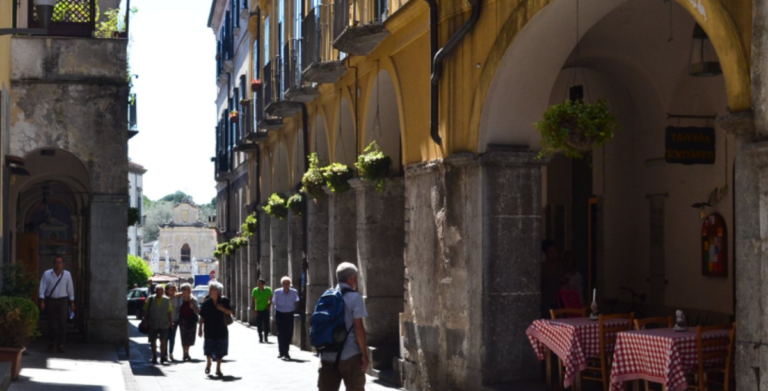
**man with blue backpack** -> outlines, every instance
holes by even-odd
[[[326,291],[319,300],[313,313],[310,334],[312,344],[320,354],[321,364],[319,371],[318,386],[319,391],[338,391],[343,380],[347,391],[364,391],[366,379],[365,374],[368,364],[366,333],[363,320],[368,315],[362,296],[356,291],[358,286],[358,268],[353,264],[345,262],[339,265],[336,271],[338,285]]]

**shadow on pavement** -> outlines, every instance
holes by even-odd
[[[217,381],[228,382],[237,381],[243,379],[240,377],[236,377],[229,375],[225,375],[220,377],[218,376],[212,375],[208,375],[208,380],[213,380]]]

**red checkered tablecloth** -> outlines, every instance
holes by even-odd
[[[599,329],[598,322],[583,318],[571,318],[569,319],[547,320],[535,320],[526,331],[528,337],[539,360],[544,360],[547,348],[556,354],[562,361],[565,369],[564,384],[565,389],[575,382],[575,374],[587,368],[587,358],[599,356]],[[624,320],[613,320],[605,322],[608,327],[628,322]]]
[[[698,364],[696,329],[690,328],[684,332],[676,332],[671,328],[624,332],[618,333],[613,359],[611,373],[611,391],[617,391],[622,390],[623,382],[634,380],[647,380],[651,382],[664,384],[666,391],[678,391],[687,389],[688,385],[684,374],[696,368]],[[722,337],[727,331],[711,331],[704,334],[702,338]]]

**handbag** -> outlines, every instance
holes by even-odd
[[[224,317],[224,324],[228,326],[234,323],[234,320],[231,314],[225,314]],[[223,304],[223,299],[225,299],[227,298],[222,298],[222,302]],[[227,301],[228,302],[229,302],[228,298]]]
[[[138,331],[143,334],[148,334],[149,328],[149,323],[147,319],[148,318],[143,318],[139,324],[138,327]],[[149,306],[151,309],[152,298],[151,296],[149,299]]]

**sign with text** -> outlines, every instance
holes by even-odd
[[[692,165],[693,164],[715,164],[715,128],[679,127],[670,126],[666,128],[666,142],[665,159],[667,163]]]

